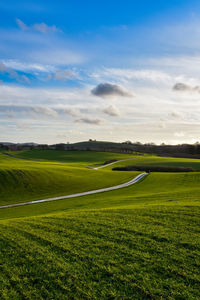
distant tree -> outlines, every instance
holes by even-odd
[[[129,140],[125,141],[124,144],[132,145],[131,144],[133,143]]]
[[[132,143],[134,144],[139,145],[142,145],[142,143],[138,141],[136,142]]]
[[[56,144],[55,146],[57,151],[58,150],[65,150],[65,144],[63,143],[59,143],[61,144]]]

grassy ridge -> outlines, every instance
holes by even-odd
[[[64,151],[42,150],[28,150],[24,151],[16,152],[15,155],[22,158],[37,159],[56,161],[61,161],[71,163],[92,164],[103,164],[106,160],[115,159],[119,160],[133,157],[133,160],[130,160],[117,163],[113,166],[119,167],[133,164],[136,165],[155,165],[177,167],[191,167],[196,170],[200,170],[200,159],[181,158],[163,157],[148,155],[140,156],[127,154],[113,153],[100,152],[84,151]],[[107,168],[112,169],[113,165]]]
[[[132,172],[132,174],[115,174],[111,171],[102,169],[98,171],[81,167],[76,164],[71,165],[59,163],[35,162],[17,159],[5,156],[0,153],[0,205],[40,199],[54,196],[65,195],[111,186],[125,182],[133,178],[139,172]]]
[[[177,158],[167,157],[149,156],[147,154],[146,156],[139,157],[141,156],[136,156],[131,160],[120,162],[115,164],[114,167],[121,167],[129,165],[148,165],[157,166],[176,167],[183,167],[187,168],[190,167],[194,169],[199,171],[200,169],[200,159]],[[109,169],[112,169],[113,167],[114,166],[110,166]]]
[[[115,153],[103,152],[83,151],[79,151],[47,150],[26,150],[28,151],[24,151],[14,152],[13,154],[20,158],[33,159],[55,161],[57,161],[71,163],[92,164],[90,163],[98,164],[102,164],[106,161],[112,159],[118,159],[116,160],[125,159],[131,157],[134,155]]]
[[[0,210],[0,219],[31,216],[56,212],[60,212],[65,210],[70,212],[75,211],[105,209],[107,208],[112,209],[127,208],[127,209],[157,205],[165,205],[169,206],[174,205],[199,205],[200,196],[200,173],[192,173],[152,173],[140,182],[132,186],[118,190],[75,198],[61,200],[53,202],[48,202],[31,205]],[[130,172],[123,172],[126,173]]]

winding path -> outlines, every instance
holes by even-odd
[[[78,197],[87,195],[94,194],[98,193],[105,192],[122,188],[127,187],[136,183],[148,174],[146,173],[141,173],[130,181],[122,184],[110,187],[100,189],[86,192],[77,193],[75,194],[62,196],[37,200],[26,202],[21,203],[11,204],[0,206],[0,209],[6,208],[10,208],[14,207],[27,205],[32,204],[47,202],[51,201],[55,201],[63,199]]]
[[[92,169],[96,170],[107,167],[108,166],[121,162],[125,161],[130,160],[136,159],[136,157],[133,157],[131,158],[119,160],[114,161],[114,162],[103,165],[98,167],[95,167]]]

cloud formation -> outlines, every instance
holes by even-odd
[[[131,97],[132,95],[122,87],[118,85],[109,83],[100,83],[102,84],[98,84],[95,88],[91,90],[91,93],[96,96],[103,97],[111,97],[116,96],[127,97]]]
[[[74,121],[77,123],[84,123],[94,125],[100,125],[102,124],[102,120],[98,119],[94,119],[85,117],[86,118],[81,118]]]
[[[55,79],[53,80],[68,80],[74,78],[78,77],[77,76],[77,74],[73,72],[66,69],[62,70],[57,70],[55,73],[53,78]]]
[[[46,24],[42,22],[43,23],[38,23],[34,24],[31,26],[26,25],[23,21],[17,18],[16,21],[17,24],[20,29],[24,31],[31,30],[37,31],[41,33],[58,32],[62,31],[54,25],[50,26],[49,26]]]
[[[65,107],[56,109],[56,111],[62,114],[66,114],[72,116],[73,117],[77,117],[78,114],[77,113],[74,109],[70,108],[63,108]]]
[[[104,113],[110,116],[115,117],[119,116],[120,114],[117,108],[116,107],[111,105],[111,106],[104,108],[103,111]]]
[[[29,63],[13,59],[5,59],[2,61],[5,66],[11,69],[13,69],[24,72],[42,72],[46,73],[45,72],[49,73],[50,72],[54,72],[56,68],[50,65],[45,65],[34,63]]]
[[[183,118],[183,114],[179,113],[181,112],[176,112],[174,111],[170,113],[169,116],[175,119],[179,119]]]
[[[155,83],[162,82],[170,82],[172,79],[171,75],[166,72],[159,70],[151,68],[152,69],[141,69],[137,70],[129,68],[104,68],[93,74],[98,78],[106,78],[110,78],[115,81],[123,82],[132,81],[138,81],[138,80],[147,82],[148,81]]]
[[[10,76],[9,77],[14,79],[18,81],[19,82],[31,83],[30,82],[30,80],[26,75],[22,74],[24,75],[19,75],[16,71],[8,67],[2,62],[0,62],[0,73],[6,73]]]
[[[184,83],[177,83],[173,86],[173,90],[175,91],[186,92],[200,92],[200,86],[194,86],[194,87]]]
[[[78,114],[77,114],[75,110],[71,108],[61,107],[56,107],[36,106],[16,105],[0,105],[0,113],[6,114],[9,118],[16,118],[17,116],[17,114],[23,114],[34,117],[39,115],[43,116],[54,117],[54,118],[61,114],[65,115],[69,115],[73,117],[77,117]]]
[[[52,108],[41,106],[27,106],[19,105],[21,106],[13,105],[0,105],[0,113],[5,113],[11,117],[15,118],[17,113],[20,113],[31,116],[43,115],[44,116],[57,117],[58,114],[56,110]]]
[[[30,110],[31,113],[44,115],[52,117],[57,117],[58,113],[53,109],[48,107],[31,107]]]
[[[8,73],[12,79],[13,78],[18,79],[18,75],[17,72],[16,72],[5,65],[4,63],[0,62],[0,73]]]
[[[29,29],[29,27],[23,22],[19,19],[17,17],[16,22],[17,24],[20,29],[24,31]]]

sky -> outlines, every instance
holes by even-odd
[[[55,1],[33,0],[9,0],[0,2],[0,142],[32,142],[49,144],[84,141],[90,139],[119,142],[129,140],[133,142],[177,144],[184,143],[194,143],[200,140],[200,2],[193,0],[122,0],[94,0],[61,0]]]

